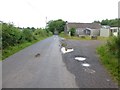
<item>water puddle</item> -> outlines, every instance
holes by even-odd
[[[107,79],[105,80],[109,82],[110,80],[111,79]]]
[[[67,49],[64,47],[63,48],[62,46],[61,51],[63,54],[68,53],[73,51],[75,50],[71,48]]]
[[[83,61],[87,59],[83,57],[75,57],[75,60],[79,61]]]
[[[90,74],[95,73],[95,70],[87,68],[84,68],[84,71],[88,73],[92,73]]]
[[[91,65],[87,63],[83,63],[82,66],[87,67],[89,67]]]

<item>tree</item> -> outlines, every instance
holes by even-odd
[[[21,44],[21,43],[30,42],[34,40],[36,40],[42,37],[45,37],[51,35],[51,34],[48,30],[48,33],[46,30],[42,29],[36,30],[34,27],[30,28],[29,27],[25,28],[16,27],[12,24],[14,23],[0,23],[0,40],[2,40],[2,42],[0,42],[0,49],[2,44],[2,48],[5,49],[10,46],[10,47],[13,46]]]
[[[96,21],[96,20],[92,23],[100,23],[100,21]]]
[[[71,36],[75,36],[75,28],[71,28],[70,31]]]
[[[29,41],[29,42],[33,40],[33,35],[32,31],[28,28],[27,28],[23,30],[23,33],[25,37],[25,40]]]
[[[101,21],[101,25],[107,25],[113,27],[117,27],[119,24],[119,19],[115,18],[117,19],[113,19],[107,20],[109,19],[103,20]]]
[[[61,19],[57,19],[59,20],[53,20],[49,21],[47,27],[48,27],[48,31],[49,29],[54,35],[55,30],[59,32],[57,33],[62,33],[60,32],[64,31],[65,22]]]

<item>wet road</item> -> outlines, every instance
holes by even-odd
[[[3,68],[2,77],[3,80],[2,85],[3,88],[76,88],[77,86],[75,80],[75,76],[68,71],[63,61],[62,60],[62,56],[60,51],[59,42],[59,37],[55,36],[53,36],[35,44],[26,48],[15,54],[3,61],[2,68]],[[40,53],[40,56],[36,57],[34,56],[38,53]]]

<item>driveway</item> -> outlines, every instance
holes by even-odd
[[[64,61],[66,65],[68,70],[75,75],[75,79],[77,84],[79,88],[117,88],[117,84],[115,84],[108,73],[104,67],[100,62],[99,57],[96,52],[96,47],[101,46],[99,45],[105,44],[105,41],[91,40],[80,40],[82,41],[78,40],[66,40],[62,41],[62,43],[66,43],[67,44],[67,48],[73,48],[74,50],[74,51],[69,53],[63,54],[62,53],[63,58],[63,62]],[[78,60],[74,58],[79,57],[80,57],[84,59],[85,60]]]

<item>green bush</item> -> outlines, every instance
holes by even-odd
[[[100,56],[101,61],[106,67],[114,77],[117,81],[118,79],[118,83],[120,86],[120,36],[116,37],[109,37],[111,38],[107,41],[106,45],[102,46],[98,48],[97,47],[97,51]]]
[[[47,37],[52,35],[50,31],[46,31],[45,29],[36,29],[32,27],[33,28],[26,27],[28,28],[22,28],[16,27],[12,24],[8,23],[0,23],[0,24],[2,27],[1,29],[0,27],[0,32],[3,32],[1,33],[0,34],[2,37],[0,37],[0,40],[2,40],[2,42],[0,42],[0,46],[2,43],[2,47],[1,45],[0,48],[1,46],[3,50],[2,51],[3,55],[3,59],[4,59],[10,55],[11,55],[21,49],[24,49],[22,48],[32,44],[36,41],[41,40]],[[22,47],[19,47],[20,46]]]
[[[108,52],[109,52],[113,55],[117,57],[120,57],[120,36],[116,37],[112,37],[108,40],[106,46],[107,44],[107,48]]]
[[[70,30],[71,36],[75,36],[75,28],[71,28]]]
[[[46,37],[51,35],[51,32],[49,31],[44,30],[46,29],[36,29],[32,27],[33,28],[26,27],[28,28],[18,28],[16,27],[12,24],[2,23],[2,47],[3,49],[9,47],[10,46],[14,46],[18,44],[20,44],[26,42],[30,42],[34,40],[37,40],[41,37]]]

